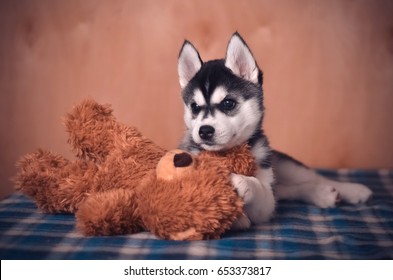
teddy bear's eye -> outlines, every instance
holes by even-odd
[[[196,115],[197,114],[201,111],[201,106],[200,106],[196,103],[195,102],[191,104],[191,107],[192,113]]]

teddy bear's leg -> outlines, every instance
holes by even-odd
[[[109,105],[103,105],[99,104],[93,100],[85,100],[73,108],[71,112],[67,114],[64,122],[69,136],[68,143],[71,144],[73,150],[77,157],[84,160],[91,160],[98,163],[103,162],[110,151],[114,149],[114,127],[116,126],[116,122],[112,112],[113,111]]]
[[[84,199],[89,190],[92,186],[90,178],[97,168],[93,163],[86,163],[81,161],[71,162],[60,155],[46,151],[38,150],[38,151],[27,155],[17,162],[18,172],[13,179],[16,189],[35,200],[37,206],[46,212],[54,213],[59,212],[74,212],[79,202]]]
[[[130,190],[118,189],[92,194],[81,204],[76,214],[77,224],[77,228],[82,231],[86,235],[117,235],[135,233],[143,230],[142,223],[137,206],[135,192]]]

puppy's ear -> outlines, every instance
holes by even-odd
[[[228,44],[226,56],[225,61],[225,66],[230,69],[231,69],[234,74],[253,83],[257,83],[261,84],[262,74],[250,50],[240,35],[236,31],[232,36]]]
[[[188,41],[186,39],[180,51],[178,61],[178,70],[179,80],[181,88],[184,88],[200,69],[203,63],[196,48]]]

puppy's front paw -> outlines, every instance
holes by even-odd
[[[232,173],[231,175],[231,179],[232,183],[238,194],[241,198],[243,198],[245,205],[249,204],[252,200],[254,196],[255,180],[258,182],[256,178],[237,174]]]
[[[367,187],[361,184],[353,183],[339,183],[341,184],[336,187],[338,190],[343,200],[343,201],[347,202],[351,204],[355,204],[364,203],[368,201],[372,195],[372,191]]]
[[[317,185],[315,189],[314,189],[312,193],[310,193],[312,202],[317,206],[321,207],[322,208],[326,208],[335,207],[336,203],[340,201],[340,195],[338,191],[333,186],[329,185],[321,184],[323,185]]]
[[[231,229],[234,230],[245,230],[251,227],[251,222],[249,218],[247,216],[243,215],[240,217],[232,224]]]

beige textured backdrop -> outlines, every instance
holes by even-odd
[[[60,119],[73,105],[87,96],[112,104],[119,119],[140,128],[143,133],[165,147],[171,148],[177,145],[183,131],[182,108],[176,70],[177,55],[184,38],[190,39],[199,50],[204,60],[223,57],[228,39],[235,30],[239,31],[249,44],[265,74],[265,96],[267,109],[265,127],[273,146],[298,158],[311,166],[322,167],[359,167],[364,168],[393,167],[393,1],[368,1],[211,1],[173,1],[119,0],[115,1],[77,0],[1,0],[0,7],[0,195],[10,192],[12,186],[7,180],[15,171],[13,164],[18,157],[40,146],[71,156]]]

